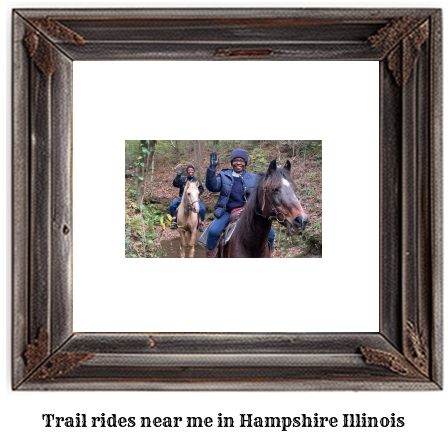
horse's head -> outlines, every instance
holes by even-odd
[[[295,191],[296,187],[290,175],[291,164],[288,160],[283,168],[277,168],[276,160],[272,160],[260,186],[261,193],[259,193],[259,199],[263,199],[261,208],[263,216],[278,220],[282,225],[286,227],[288,235],[303,231],[306,227],[308,222],[308,218],[296,196]]]
[[[193,182],[188,181],[185,186],[184,195],[184,199],[187,205],[186,208],[199,214],[200,207],[199,206],[199,181]]]

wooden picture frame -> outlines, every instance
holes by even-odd
[[[442,389],[442,60],[441,9],[110,9],[96,10],[70,9],[19,9],[13,11],[13,361],[12,388],[24,390],[432,390]],[[135,60],[214,60],[219,62],[237,60],[379,60],[380,92],[380,329],[378,333],[72,333],[72,61],[77,60]]]

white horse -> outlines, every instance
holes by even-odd
[[[187,182],[183,194],[181,202],[178,209],[177,220],[178,228],[181,238],[181,258],[185,258],[185,249],[186,243],[188,240],[190,249],[189,254],[189,258],[194,258],[196,237],[197,232],[199,209],[200,211],[199,202],[199,189],[198,191],[199,181],[194,182],[196,183]]]

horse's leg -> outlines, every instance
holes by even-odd
[[[232,236],[232,237],[229,242],[224,248],[224,252],[223,257],[226,258],[246,258],[248,257],[246,253],[244,252],[244,248],[239,244],[240,242]]]
[[[228,244],[224,246],[223,253],[223,258],[233,258],[232,252],[233,244],[232,244],[233,242],[231,238]]]
[[[180,250],[181,254],[181,258],[185,258],[185,248],[186,244],[185,239],[185,234],[184,230],[179,230],[179,232],[181,239],[181,245]]]
[[[271,251],[269,243],[269,241],[266,246],[265,258],[271,258]]]
[[[190,241],[189,239],[190,252],[189,256],[190,258],[194,258],[195,250],[195,245],[197,228],[195,225],[190,233]]]
[[[190,235],[191,234],[189,230],[185,230],[185,246],[186,248],[189,247]],[[186,228],[186,225],[185,226]]]

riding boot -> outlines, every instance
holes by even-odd
[[[213,258],[213,254],[214,250],[212,250],[206,249],[206,258]]]
[[[170,229],[176,229],[178,228],[177,223],[177,218],[175,215],[172,219]]]

